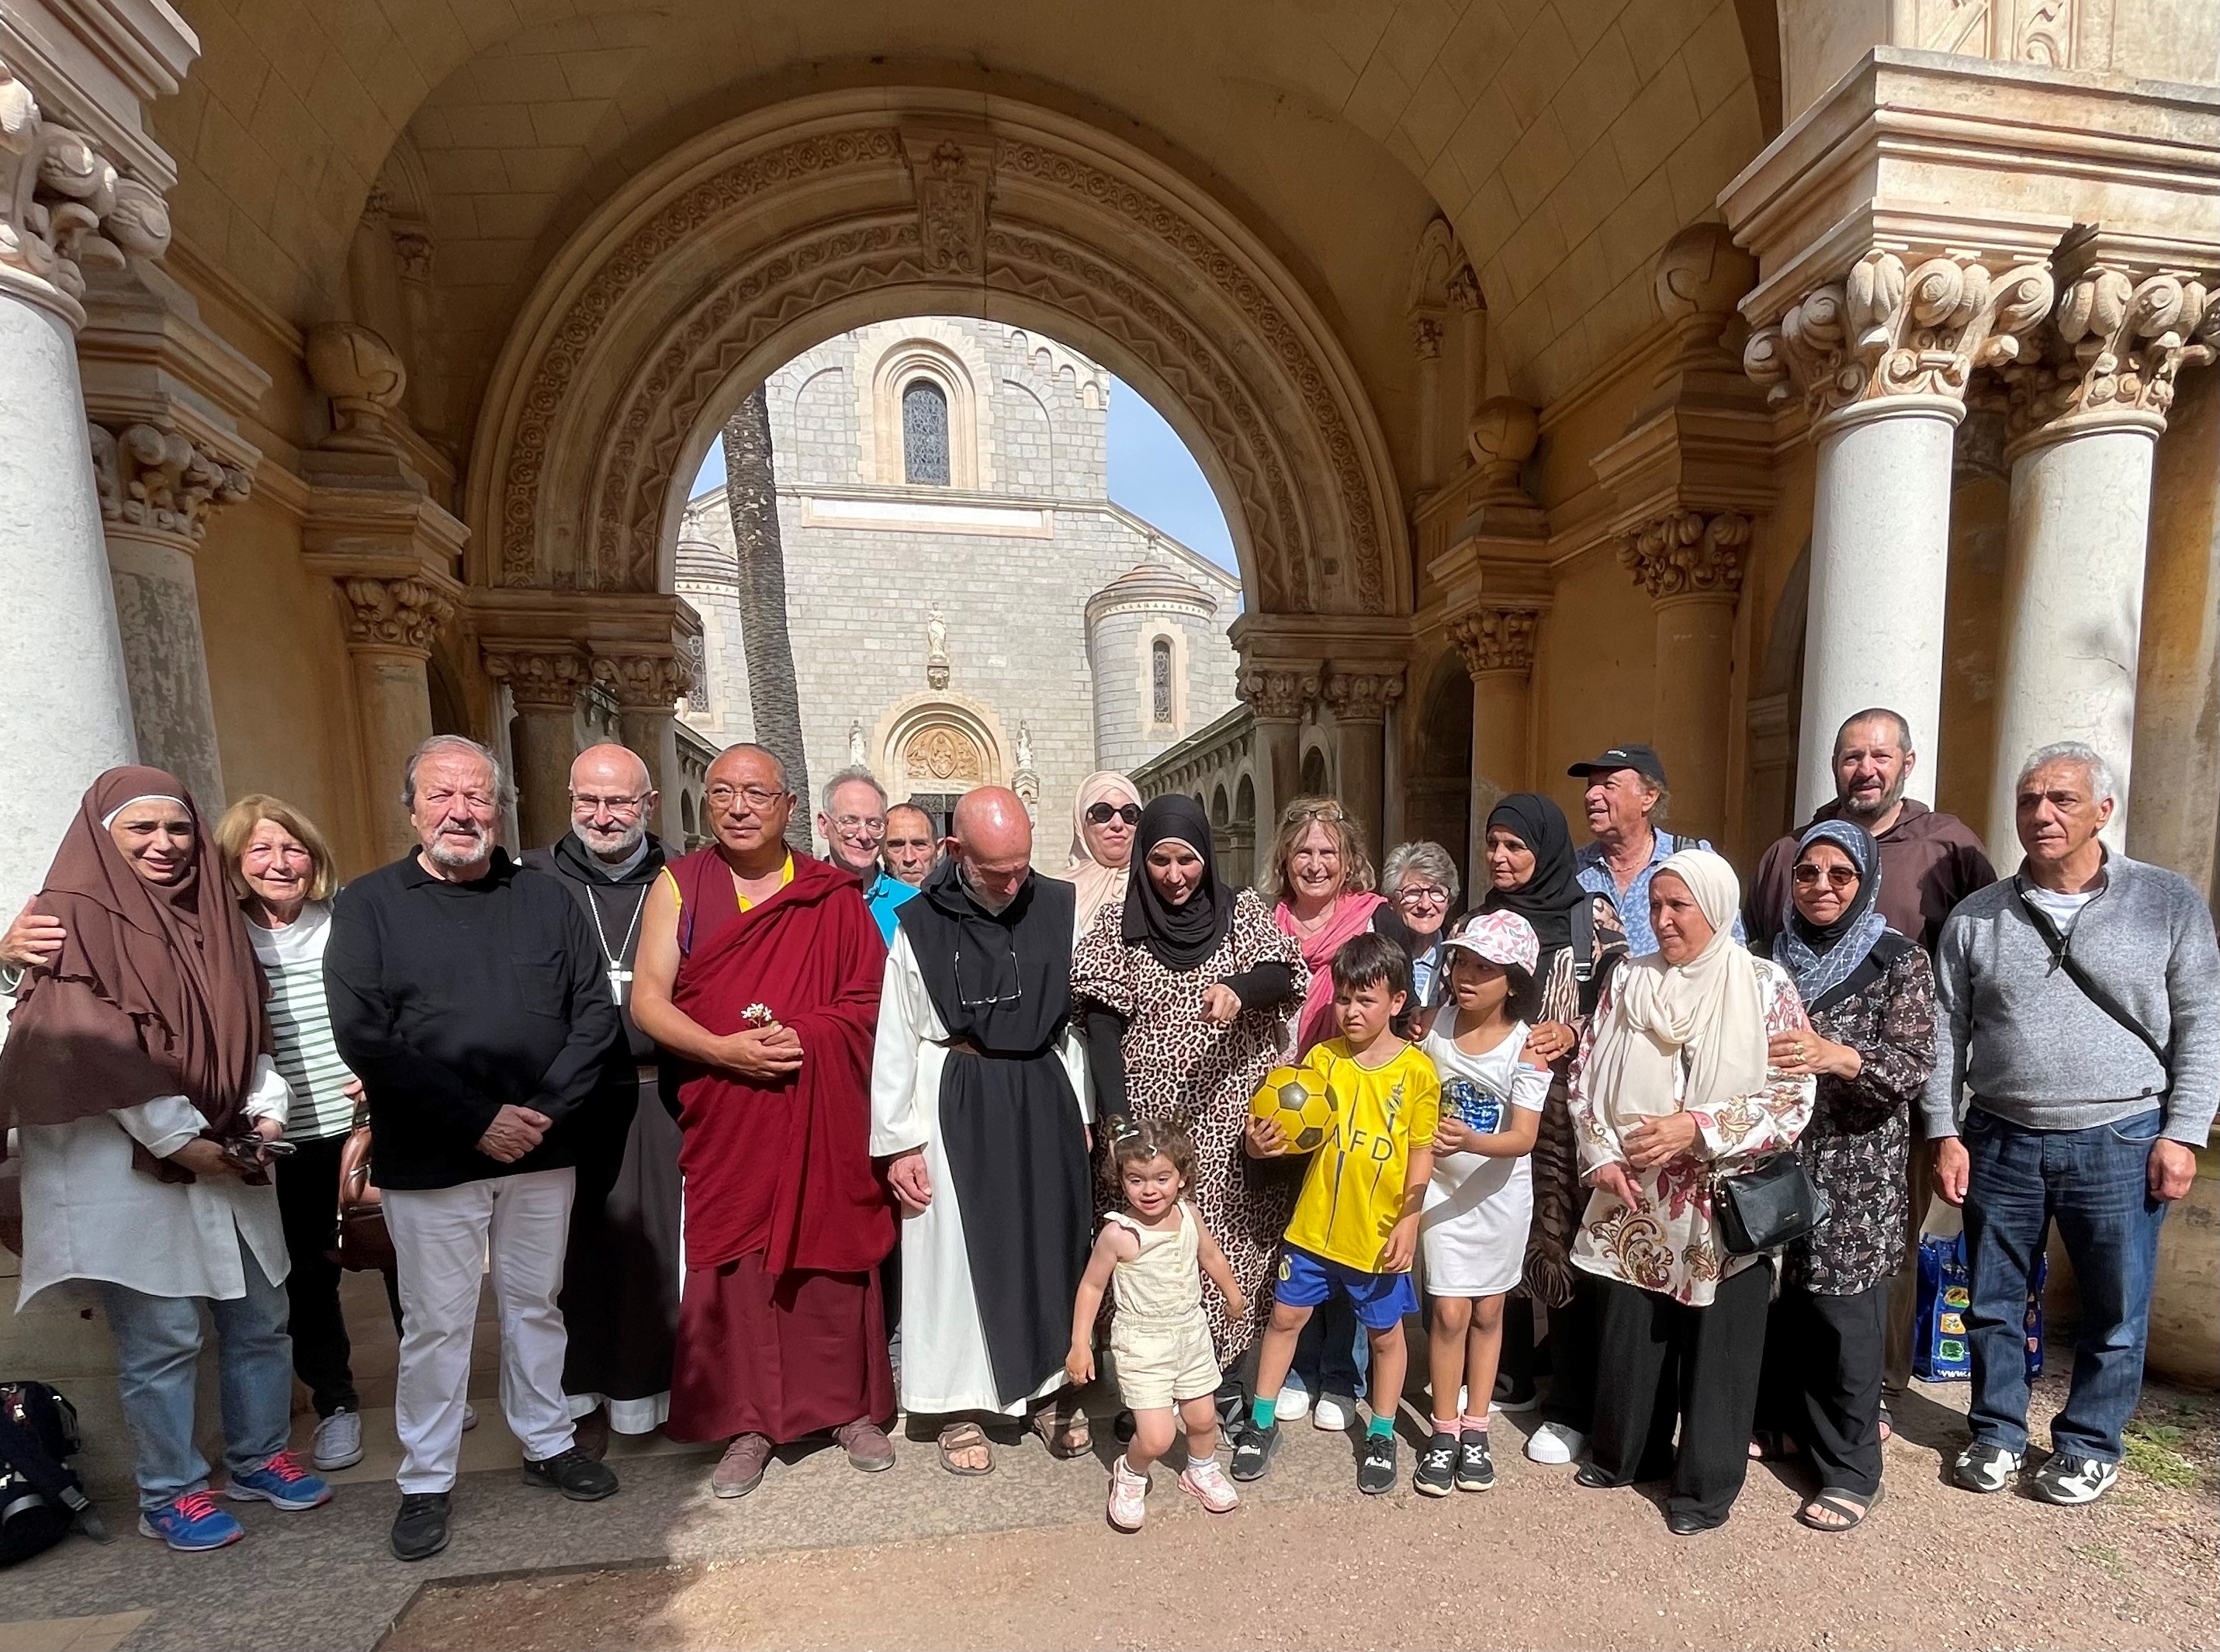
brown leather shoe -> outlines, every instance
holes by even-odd
[[[852,1468],[866,1473],[881,1472],[894,1467],[895,1452],[891,1439],[878,1424],[869,1419],[861,1419],[832,1431],[834,1440],[845,1452]]]
[[[720,1499],[735,1499],[747,1495],[761,1483],[773,1452],[773,1443],[764,1435],[751,1433],[737,1437],[726,1449],[712,1474],[711,1490]]]
[[[605,1456],[610,1440],[611,1428],[609,1414],[606,1407],[599,1407],[577,1419],[574,1423],[574,1448],[583,1456],[594,1462],[602,1462]]]

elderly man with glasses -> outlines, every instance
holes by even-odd
[[[563,1383],[582,1452],[599,1460],[612,1432],[648,1435],[667,1417],[680,1276],[679,1131],[660,1088],[655,1044],[632,1020],[629,998],[645,905],[666,859],[664,847],[647,826],[659,798],[644,760],[622,745],[597,745],[579,754],[571,769],[571,832],[552,847],[525,851],[523,864],[559,880],[591,926],[624,1037],[612,1046],[579,1157],[560,1307],[569,1332]]]
[[[883,941],[891,944],[897,909],[916,895],[916,887],[893,876],[881,864],[880,853],[889,829],[888,794],[869,768],[859,764],[839,771],[823,785],[816,822],[818,835],[825,841],[828,860],[855,876],[863,885],[864,895]]]
[[[760,1484],[776,1447],[829,1433],[858,1470],[890,1468],[895,1449],[882,1425],[895,1410],[878,1268],[895,1242],[892,1206],[870,1161],[870,1057],[886,950],[851,872],[789,851],[783,838],[797,802],[778,757],[760,745],[729,748],[708,769],[705,798],[713,845],[670,863],[653,884],[644,911],[631,1007],[640,1029],[684,1064],[678,1090],[686,1256],[667,1431],[677,1439],[728,1442],[710,1480],[715,1496],[740,1498]]]

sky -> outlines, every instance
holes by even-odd
[[[1107,419],[1109,494],[1113,502],[1229,570],[1238,571],[1232,544],[1219,502],[1194,458],[1175,430],[1140,393],[1114,377]],[[724,464],[721,444],[713,444],[694,485],[694,494],[723,483]]]

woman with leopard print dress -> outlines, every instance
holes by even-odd
[[[1255,892],[1233,890],[1218,878],[1208,820],[1194,799],[1174,794],[1148,803],[1137,832],[1126,898],[1103,909],[1075,950],[1072,997],[1083,1013],[1099,1122],[1114,1134],[1119,1118],[1177,1123],[1196,1145],[1196,1170],[1188,1197],[1223,1249],[1248,1306],[1233,1316],[1214,1284],[1205,1282],[1204,1300],[1218,1361],[1228,1372],[1248,1350],[1270,1311],[1273,1263],[1300,1185],[1300,1165],[1250,1158],[1240,1150],[1250,1099],[1288,1044],[1288,1019],[1300,1009],[1305,986],[1297,941],[1281,932]]]

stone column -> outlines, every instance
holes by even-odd
[[[7,727],[12,738],[0,742],[0,788],[10,800],[12,820],[0,854],[0,905],[9,917],[41,882],[54,846],[85,788],[102,770],[136,759],[137,747],[74,346],[85,318],[84,265],[120,267],[129,258],[159,256],[170,238],[167,211],[158,191],[119,172],[80,134],[47,121],[28,84],[0,61],[0,555],[6,597],[0,603],[0,658],[12,662]]]
[[[418,838],[399,802],[408,757],[433,732],[427,667],[434,636],[455,611],[448,595],[424,578],[351,574],[335,580],[347,612],[349,651],[355,683],[372,839],[381,864],[398,859],[418,847]]]
[[[519,826],[526,846],[545,845],[557,841],[569,827],[568,772],[577,750],[576,724],[577,695],[591,680],[588,656],[568,642],[486,640],[482,646],[487,674],[508,687],[519,724],[514,744],[519,794]]]
[[[1732,679],[1734,616],[1742,573],[1742,550],[1750,538],[1750,521],[1738,512],[1678,510],[1645,526],[1621,544],[1619,558],[1651,596],[1656,620],[1656,682],[1652,736],[1671,779],[1673,830],[1720,841],[1724,832],[1729,713]]]
[[[597,654],[592,664],[593,677],[609,689],[618,701],[620,736],[624,745],[641,757],[658,793],[665,799],[676,798],[679,782],[674,704],[689,685],[686,661],[670,652]],[[664,834],[664,806],[660,801],[648,825],[659,837]]]
[[[2012,359],[2049,308],[2055,285],[2047,268],[2030,264],[1995,273],[1981,262],[1955,254],[1927,259],[1909,269],[1895,252],[1874,251],[1859,259],[1844,279],[1814,287],[1775,322],[1754,329],[1744,351],[1744,369],[1779,402],[1800,390],[1818,448],[1797,807],[1799,819],[1835,795],[1830,754],[1836,729],[1849,714],[1869,706],[1889,706],[1910,720],[1916,742],[1931,750],[1939,718],[1953,439],[1973,371]],[[1931,802],[1936,777],[1931,764],[1918,766],[1909,790]]]
[[[1458,391],[1456,407],[1460,425],[1472,418],[1487,397],[1486,377],[1487,315],[1478,277],[1469,263],[1462,263],[1451,273],[1446,284],[1447,296],[1457,318],[1458,347]]]
[[[1420,489],[1431,490],[1440,480],[1439,384],[1443,336],[1442,319],[1437,313],[1419,312],[1410,317],[1416,365],[1418,481]]]
[[[1238,682],[1238,694],[1251,708],[1256,725],[1254,772],[1258,839],[1268,842],[1286,805],[1300,794],[1300,720],[1304,711],[1319,692],[1316,671],[1300,666],[1268,664],[1244,667]]]
[[[1353,667],[1334,666],[1323,681],[1323,697],[1335,716],[1334,735],[1339,799],[1344,810],[1358,824],[1377,864],[1388,846],[1384,842],[1385,720],[1389,705],[1400,698],[1405,686],[1400,665],[1369,664]]]
[[[2012,403],[2008,423],[2011,491],[1995,753],[1987,826],[1991,845],[2015,843],[2015,781],[2026,756],[2045,744],[2068,739],[2088,743],[2108,760],[2118,789],[2105,839],[2117,851],[2126,844],[2153,458],[2179,366],[2211,360],[2220,312],[2200,284],[2160,273],[2139,280],[2124,266],[2080,260],[2070,252],[2061,259],[2061,290],[2046,358],[2009,370]]]
[[[1536,608],[1485,605],[1450,621],[1448,640],[1456,648],[1472,680],[1473,733],[1470,785],[1470,838],[1467,847],[1471,877],[1476,882],[1482,873],[1487,816],[1503,796],[1531,784],[1531,676],[1539,610]]]

